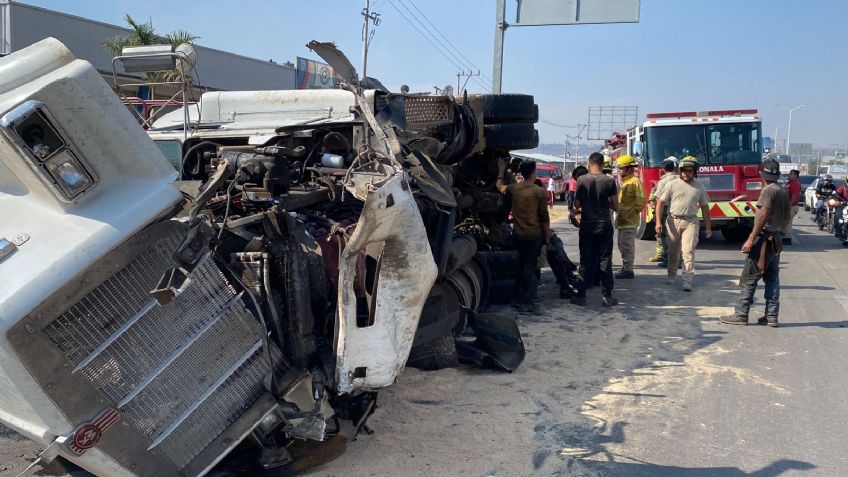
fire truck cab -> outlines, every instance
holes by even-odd
[[[654,212],[647,199],[663,173],[662,162],[672,155],[678,159],[688,156],[694,156],[699,162],[697,178],[705,187],[711,201],[709,205],[712,227],[720,230],[727,241],[736,242],[744,240],[750,232],[755,214],[755,203],[762,187],[760,176],[763,152],[761,120],[756,109],[743,109],[696,112],[680,112],[648,114],[645,122],[626,131],[626,142],[618,150],[627,152],[637,158],[642,166],[640,172],[646,195],[641,238],[649,240],[654,238]],[[624,142],[620,134],[613,137],[619,143]]]

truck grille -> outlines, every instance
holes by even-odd
[[[703,174],[698,176],[698,179],[707,191],[731,191],[735,190],[734,174]]]
[[[176,230],[161,237],[116,274],[109,278],[47,326],[43,331],[75,367],[73,373],[81,375],[106,396],[149,442],[149,449],[161,450],[179,469],[184,467],[266,392],[263,382],[270,369],[263,343],[263,327],[246,307],[240,292],[231,286],[214,260],[208,259],[196,268],[188,288],[168,305],[159,306],[149,294],[165,270],[172,266],[172,255],[183,236]],[[272,346],[271,353],[275,362],[283,359],[278,349]]]

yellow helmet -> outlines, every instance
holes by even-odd
[[[621,155],[617,160],[617,167],[622,168],[632,166],[636,166],[637,164],[635,160],[632,156],[628,155]]]
[[[603,166],[603,170],[608,171],[612,171],[614,167],[614,163],[611,157],[605,154],[604,159]]]

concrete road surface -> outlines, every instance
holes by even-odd
[[[719,236],[703,241],[697,252],[696,288],[690,294],[665,283],[664,272],[646,261],[653,252],[653,242],[638,242],[637,280],[617,280],[615,293],[623,305],[610,310],[600,307],[600,290],[590,290],[588,308],[577,308],[556,297],[556,287],[549,272],[542,278],[543,315],[519,317],[528,352],[526,361],[512,374],[466,368],[427,372],[406,370],[396,386],[380,393],[379,408],[368,424],[376,431],[329,452],[325,459],[267,475],[352,476],[647,476],[713,477],[848,476],[848,369],[848,248],[813,227],[806,212],[796,218],[795,243],[782,254],[781,328],[727,326],[717,322],[718,315],[732,311],[743,256],[736,245],[726,243]],[[0,433],[0,475],[10,475],[32,457],[35,446]],[[576,259],[576,230],[562,221],[555,227],[564,238],[570,255]],[[762,314],[762,289],[752,316],[752,321]]]

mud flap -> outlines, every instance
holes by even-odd
[[[460,361],[467,364],[472,364],[482,367],[495,367],[508,372],[514,371],[523,361],[525,357],[525,348],[516,321],[512,318],[498,313],[476,313],[469,311],[469,324],[476,333],[476,339],[472,341],[457,341],[457,350]]]
[[[437,270],[418,208],[403,174],[399,170],[380,183],[372,182],[357,190],[365,193],[365,204],[354,233],[341,256],[339,274],[338,297],[339,306],[336,333],[336,372],[339,393],[347,393],[360,389],[375,389],[391,385],[406,363],[413,341],[423,306],[436,278]],[[367,326],[357,325],[357,299],[354,287],[360,254],[365,252],[367,244],[383,244],[376,275]]]

